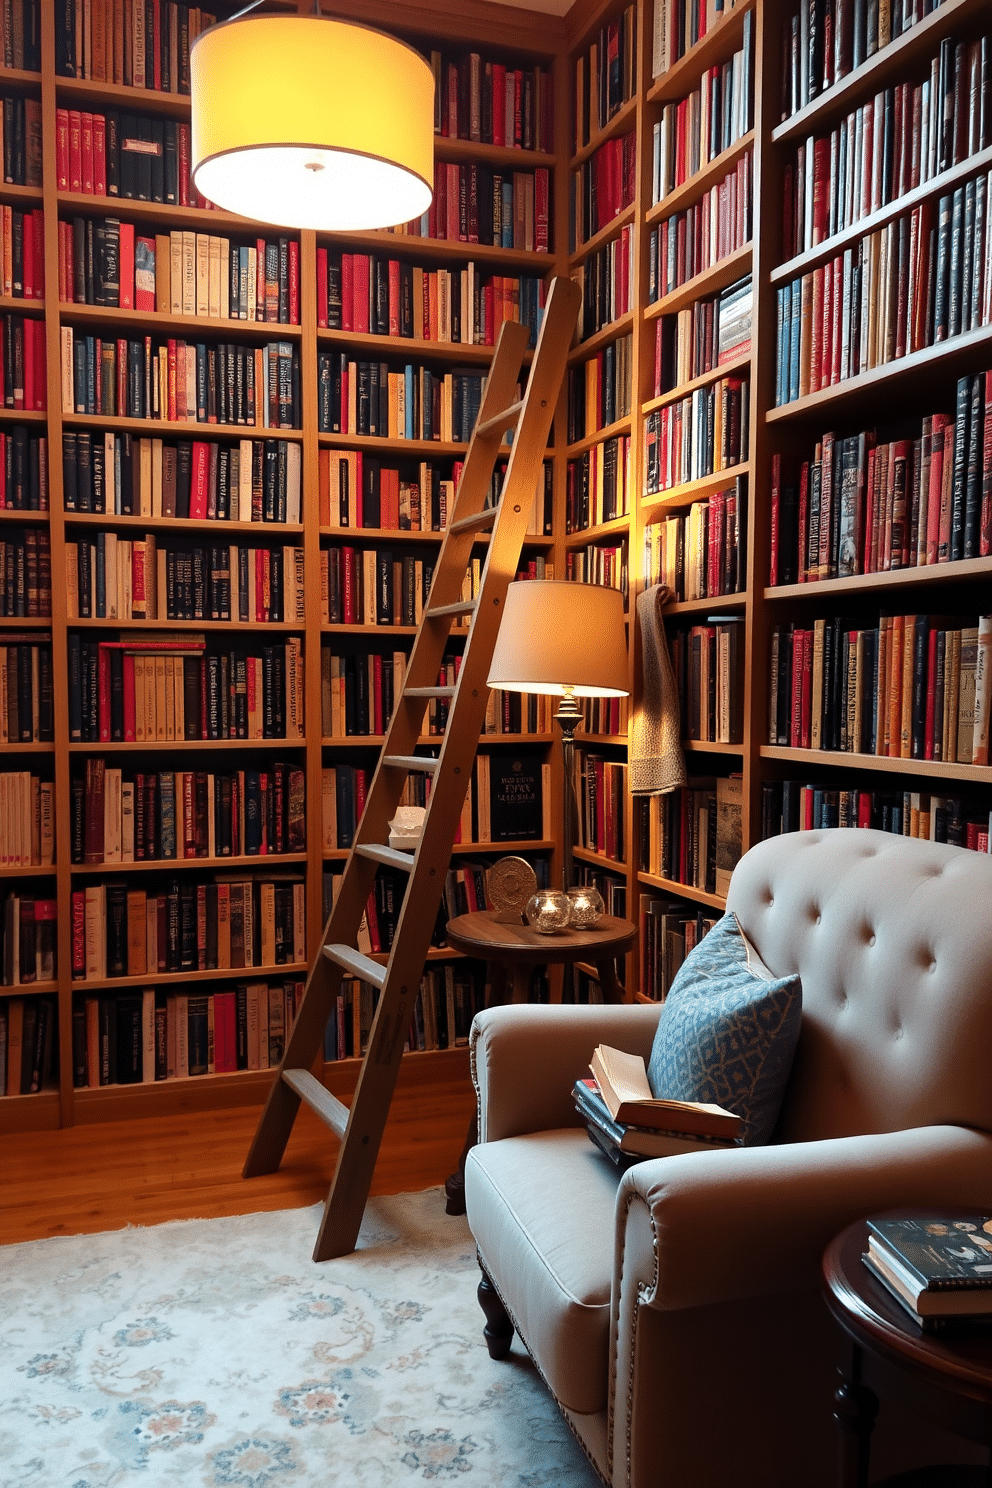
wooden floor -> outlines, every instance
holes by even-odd
[[[66,1130],[6,1135],[0,1141],[0,1244],[50,1236],[97,1232],[182,1218],[222,1216],[305,1206],[327,1198],[338,1143],[306,1107],[301,1109],[280,1167],[274,1174],[244,1181],[240,1173],[259,1118],[259,1106],[242,1106],[223,1110],[76,1126]],[[458,1164],[474,1102],[467,1078],[397,1088],[374,1176],[372,1193],[414,1192],[443,1182]]]

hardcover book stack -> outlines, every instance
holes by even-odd
[[[935,1215],[900,1218],[881,1217],[868,1219],[868,1250],[863,1257],[866,1265],[925,1333],[992,1325],[992,1218],[986,1215],[965,1216]]]
[[[741,1117],[714,1104],[661,1099],[654,1097],[649,1084],[643,1058],[600,1044],[593,1053],[591,1063],[592,1079],[576,1080],[572,1097],[592,1141],[619,1167],[648,1158],[737,1146]]]

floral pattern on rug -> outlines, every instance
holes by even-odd
[[[409,1484],[534,1488],[594,1488],[599,1482],[518,1342],[503,1363],[489,1360],[475,1294],[479,1272],[465,1219],[446,1216],[440,1190],[370,1201],[355,1255],[315,1265],[311,1258],[322,1207],[38,1241],[2,1248],[0,1302],[0,1459],[3,1488],[168,1488],[386,1488]]]

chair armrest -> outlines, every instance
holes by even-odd
[[[670,1311],[818,1285],[823,1248],[839,1231],[860,1217],[893,1208],[992,1206],[992,1134],[963,1127],[937,1126],[769,1147],[735,1149],[653,1160],[638,1164],[624,1175],[618,1196],[613,1309],[637,1288],[639,1304]]]
[[[519,1004],[488,1009],[475,1015],[470,1036],[471,1070],[479,1101],[479,1141],[491,1141],[511,1136],[581,1124],[570,1096],[575,1079],[586,1076],[593,1049],[601,1042],[649,1057],[660,1007],[644,1005],[543,1005]]]

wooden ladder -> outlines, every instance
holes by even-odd
[[[525,392],[514,402],[529,334],[518,322],[503,323],[428,599],[335,902],[282,1059],[242,1172],[247,1179],[277,1170],[302,1099],[342,1140],[314,1251],[315,1262],[350,1253],[355,1246],[426,959],[487,706],[487,678],[508,587],[515,576],[536,492],[542,488],[542,464],[578,312],[581,291],[572,279],[553,279]],[[345,974],[372,984],[381,991],[351,1108],[331,1094],[311,1071],[323,1054],[325,1028]],[[356,950],[358,929],[380,864],[404,872],[407,883],[389,958],[384,965]],[[388,823],[402,799],[408,775],[420,772],[433,777],[419,845],[413,854],[387,847]],[[470,623],[458,678],[453,688],[436,685],[453,622],[468,617]],[[436,699],[450,701],[438,758],[415,754],[428,706]],[[466,603],[461,596],[475,541],[488,530],[491,537],[476,599]],[[491,479],[506,431],[514,429],[501,498],[496,508],[486,506]]]

